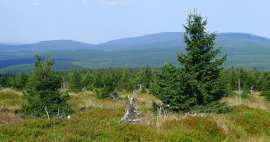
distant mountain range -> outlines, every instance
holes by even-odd
[[[176,57],[177,53],[185,51],[185,45],[183,35],[183,33],[173,32],[163,32],[165,33],[160,33],[122,39],[114,40],[105,43],[97,44],[92,44],[69,40],[63,40],[43,41],[31,44],[0,44],[0,73],[29,72],[34,61],[34,54],[40,54],[43,56],[51,56],[55,61],[55,70],[62,70],[88,68],[125,67],[134,68],[147,66],[156,67],[160,67],[166,63],[172,63],[177,64]],[[228,59],[225,65],[227,67],[234,66],[236,67],[255,68],[262,70],[270,70],[270,39],[250,34],[240,33],[219,33],[217,36],[216,47],[222,47],[222,54],[228,54]]]

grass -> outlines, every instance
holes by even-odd
[[[13,123],[17,123],[22,121],[22,119],[18,114],[18,110],[20,109],[21,99],[21,93],[13,90],[11,89],[3,89],[1,90],[0,91],[0,124],[6,124]]]
[[[242,99],[240,104],[234,96],[223,99],[233,108],[231,112],[224,114],[209,114],[203,117],[199,116],[193,116],[185,117],[180,114],[169,114],[158,117],[151,113],[151,109],[152,101],[159,101],[154,97],[147,94],[141,94],[135,95],[136,100],[139,110],[144,111],[144,120],[143,124],[132,125],[124,124],[119,122],[124,113],[126,104],[126,99],[129,94],[125,92],[120,93],[121,99],[117,101],[96,99],[94,93],[90,92],[81,92],[76,94],[72,94],[69,102],[77,113],[71,114],[71,119],[65,119],[61,120],[53,119],[49,120],[45,119],[38,119],[22,118],[17,114],[13,114],[21,120],[12,122],[0,124],[0,141],[6,142],[9,141],[34,142],[38,141],[45,142],[65,142],[70,141],[81,142],[85,141],[102,142],[123,142],[127,141],[134,142],[207,142],[265,142],[270,141],[270,112],[266,110],[269,104],[261,97],[256,95]],[[19,106],[20,102],[20,93],[11,91],[7,93],[0,92],[1,99],[1,105],[7,107]]]
[[[15,109],[19,109],[21,102],[21,93],[13,90],[11,89],[2,89],[4,90],[0,90],[0,108],[8,108],[13,110]]]
[[[269,111],[270,105],[270,103],[267,101],[265,101],[265,98],[260,96],[260,92],[259,94],[258,92],[253,95],[249,96],[246,98],[239,97],[236,93],[236,95],[224,98],[223,101],[227,102],[227,104],[233,107],[233,106],[237,106],[242,105],[247,106],[251,108],[257,108],[265,111]]]

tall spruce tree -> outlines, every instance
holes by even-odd
[[[178,54],[178,60],[183,67],[182,72],[187,79],[183,85],[183,94],[187,94],[191,97],[194,97],[194,105],[206,105],[214,101],[218,100],[225,94],[224,89],[222,86],[222,81],[220,77],[220,73],[223,69],[222,65],[227,57],[218,58],[218,56],[220,49],[215,48],[215,43],[216,35],[213,33],[208,33],[206,29],[207,21],[200,16],[195,14],[191,14],[193,15],[189,15],[186,25],[184,27],[186,31],[184,35],[186,46],[186,54]]]
[[[186,44],[186,53],[180,54],[177,57],[182,67],[177,68],[173,65],[165,65],[162,69],[162,71],[157,74],[151,86],[151,92],[160,98],[164,105],[171,111],[177,112],[182,111],[212,111],[212,110],[218,112],[225,111],[228,109],[216,101],[226,94],[226,86],[223,82],[220,74],[223,69],[222,65],[227,57],[218,58],[218,54],[220,51],[220,49],[215,48],[215,37],[216,37],[214,33],[208,33],[206,30],[207,21],[200,16],[195,14],[188,16],[187,24],[184,27],[186,31],[184,36]]]
[[[30,76],[23,98],[24,102],[22,106],[22,110],[25,114],[37,117],[40,117],[48,115],[52,117],[58,115],[64,116],[67,115],[70,111],[69,105],[67,103],[67,99],[68,99],[67,95],[64,95],[59,92],[59,90],[61,87],[61,78],[60,78],[52,71],[53,61],[48,58],[43,64],[40,56],[36,56],[36,59],[32,73]]]

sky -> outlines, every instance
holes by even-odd
[[[188,14],[195,10],[208,20],[208,25],[207,27],[210,32],[241,32],[254,34],[270,38],[270,0],[0,0],[0,42],[5,43],[29,43],[47,40],[76,40],[91,43],[100,43],[115,39],[130,37],[154,33],[165,32],[182,32]]]

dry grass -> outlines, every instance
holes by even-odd
[[[22,122],[23,119],[22,119],[18,113],[10,112],[5,110],[1,110],[0,113],[0,124],[10,124]]]
[[[261,95],[260,97],[260,93],[255,93],[255,94],[246,98],[242,98],[238,96],[232,96],[224,98],[223,101],[225,101],[228,105],[233,107],[234,106],[238,106],[242,105],[247,106],[251,108],[260,109],[265,111],[269,111],[270,105]]]
[[[225,132],[225,134],[229,134],[230,133],[233,126],[232,122],[227,118],[227,116],[222,114],[222,115],[211,114],[211,116],[210,114],[212,120],[215,122],[216,122],[217,126]]]
[[[22,93],[16,91],[8,88],[9,89],[4,89],[0,90],[0,124],[8,124],[17,123],[22,121],[22,118],[20,117],[18,113],[20,108],[21,102],[21,97]]]
[[[119,100],[103,99],[97,99],[95,94],[93,92],[89,91],[83,91],[85,92],[74,93],[70,93],[71,99],[70,97],[69,103],[74,107],[77,109],[80,108],[94,108],[111,109],[115,109],[113,110],[120,109],[125,109],[127,101],[128,96],[130,96],[134,97],[138,108],[141,110],[146,111],[148,111],[153,108],[152,107],[153,102],[158,102],[159,100],[155,97],[151,95],[143,93],[137,94],[135,95],[130,93],[124,92],[120,92],[119,95],[120,99]]]
[[[22,93],[8,88],[9,89],[4,89],[0,90],[0,109],[2,108],[6,108],[14,110],[19,108],[21,104],[21,97]]]
[[[180,114],[168,113],[156,116],[150,111],[153,102],[160,101],[155,97],[145,93],[137,94],[136,95],[125,92],[119,92],[120,99],[116,101],[111,100],[97,99],[94,93],[90,91],[85,91],[78,93],[71,93],[69,102],[75,111],[70,120],[64,120],[52,125],[48,122],[44,120],[24,120],[18,115],[16,111],[8,109],[0,109],[0,124],[9,124],[7,125],[0,125],[4,130],[0,131],[0,139],[3,132],[6,140],[18,140],[25,141],[29,140],[29,134],[33,142],[41,140],[47,141],[56,140],[56,136],[59,141],[79,141],[78,137],[82,141],[92,140],[101,141],[189,141],[198,141],[209,142],[213,141],[240,142],[266,142],[270,141],[270,113],[268,112],[269,102],[265,101],[258,93],[249,97],[240,99],[238,96],[231,96],[223,99],[227,104],[233,108],[232,112],[224,114]],[[144,117],[143,125],[129,125],[118,123],[124,113],[127,104],[127,96],[134,96],[139,111],[143,111]],[[0,97],[3,96],[7,100],[14,100],[12,101],[0,101],[0,104],[4,104],[12,108],[18,108],[20,103],[20,93],[9,89],[0,91]],[[14,126],[17,125],[20,130],[7,126]],[[11,137],[15,131],[18,136]],[[65,131],[73,131],[69,134],[66,134]],[[47,133],[53,131],[55,133]],[[50,126],[53,128],[46,128]]]
[[[133,96],[135,99],[136,104],[137,104],[139,109],[146,112],[147,110],[147,112],[152,111],[152,106],[154,102],[160,102],[160,100],[156,98],[157,97],[144,93],[139,93],[141,94],[133,95]]]
[[[207,114],[209,115],[201,114],[179,114],[169,113],[157,116],[153,114],[150,110],[153,102],[160,102],[157,98],[151,95],[143,93],[134,95],[129,93],[124,92],[120,92],[119,96],[121,99],[117,101],[96,99],[94,92],[90,92],[84,91],[86,92],[82,92],[75,94],[71,94],[71,99],[70,101],[73,106],[77,105],[77,109],[84,108],[88,109],[91,108],[97,108],[104,109],[119,110],[123,111],[123,115],[125,109],[127,100],[126,99],[129,95],[134,97],[139,110],[144,112],[144,118],[143,125],[154,127],[158,130],[169,122],[182,122],[183,120],[197,118],[205,119],[206,118],[214,122],[217,126],[220,129],[226,134],[230,134],[234,126],[234,125],[228,117],[227,115]],[[250,97],[240,100],[239,97],[235,96],[224,98],[223,102],[224,101],[228,103],[228,105],[234,107],[243,105],[251,108],[255,108],[263,110],[266,110],[269,105],[262,97],[257,94]]]
[[[70,104],[76,109],[83,109],[94,108],[111,109],[115,109],[113,110],[119,109],[123,109],[125,106],[125,101],[123,100],[119,100],[115,101],[110,99],[97,99],[94,93],[89,91],[85,91],[83,92],[82,92],[74,94],[74,93],[70,95],[71,97],[69,101]]]
[[[258,137],[250,137],[246,140],[242,142],[269,142],[270,141],[270,137],[268,136],[260,136]]]
[[[0,91],[0,109],[1,109],[18,110],[20,108],[21,102],[21,97],[22,93],[15,91],[11,89],[3,89],[1,90]]]
[[[234,109],[243,106],[243,110],[236,110],[237,112],[230,113],[224,114],[213,114],[203,115],[199,114],[195,115],[177,114],[169,114],[156,116],[152,114],[147,114],[145,118],[146,119],[145,124],[150,126],[154,126],[159,132],[165,129],[170,129],[178,125],[186,126],[192,119],[192,123],[197,123],[196,121],[206,120],[210,122],[213,128],[214,127],[226,136],[225,141],[251,142],[270,142],[270,138],[269,135],[264,135],[252,134],[249,130],[254,128],[253,126],[249,126],[254,122],[249,121],[256,121],[253,123],[267,123],[262,121],[268,120],[261,115],[257,114],[259,110],[262,112],[269,112],[269,103],[262,96],[257,93],[253,95],[246,98],[241,98],[241,99],[237,96],[231,96],[223,99],[224,103],[225,102]],[[264,128],[259,127],[266,133],[270,133],[268,129],[268,125],[262,124],[266,127]],[[238,118],[238,115],[241,115],[242,112],[248,113],[246,117],[244,114]],[[248,129],[245,127],[249,127]],[[189,123],[192,125],[194,124]],[[202,124],[197,124],[200,125]],[[260,133],[262,132],[257,132]]]

